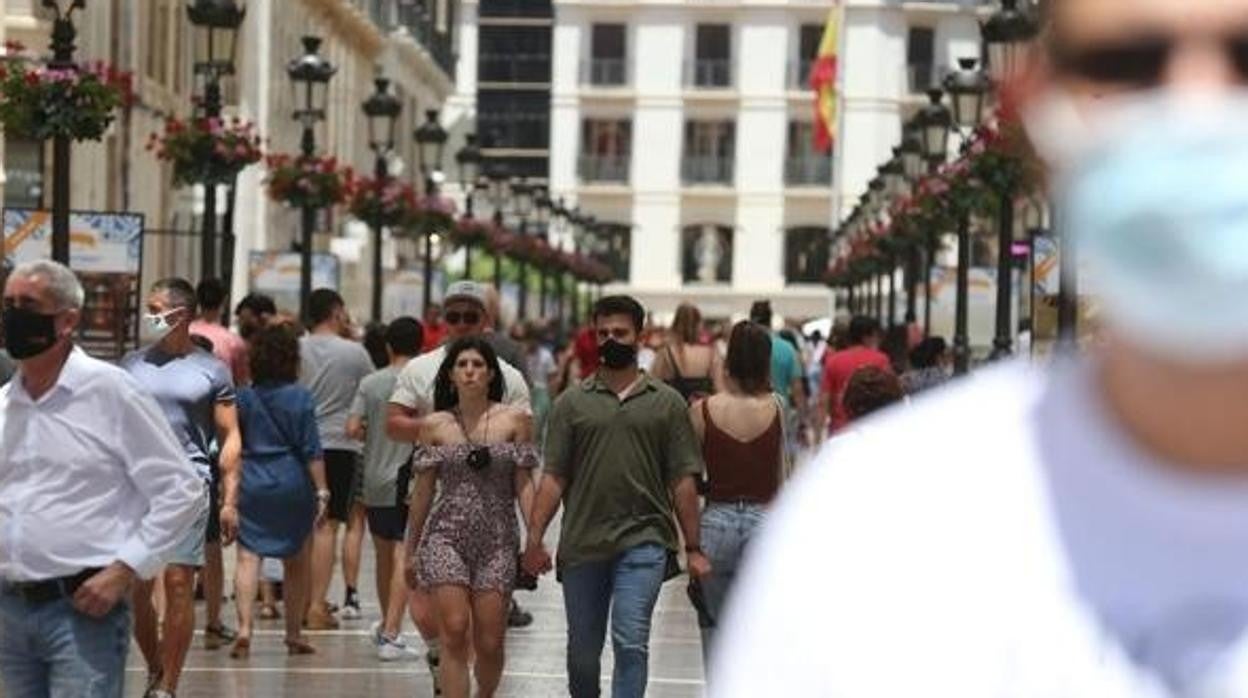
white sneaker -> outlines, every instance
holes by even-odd
[[[418,652],[407,645],[400,639],[391,639],[383,636],[381,643],[378,647],[378,659],[384,662],[395,661],[399,661],[407,659],[413,659],[419,656]]]
[[[368,639],[375,647],[379,647],[383,644],[382,621],[379,620],[373,623],[370,627]]]
[[[358,620],[363,616],[358,605],[352,604],[344,604],[339,613],[339,618],[345,620]]]

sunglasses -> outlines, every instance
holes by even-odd
[[[1120,39],[1082,47],[1055,45],[1053,52],[1055,67],[1059,72],[1093,82],[1118,85],[1142,89],[1160,87],[1172,57],[1182,43],[1191,39],[1182,37],[1159,35],[1144,35],[1137,37]],[[1248,83],[1248,31],[1209,39],[1220,44],[1240,81]]]
[[[474,311],[467,311],[463,312],[455,311],[446,312],[444,316],[447,323],[451,325],[474,325],[479,323],[481,318],[480,314]]]

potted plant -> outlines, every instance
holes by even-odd
[[[41,141],[57,137],[66,137],[77,141],[101,139],[115,117],[116,109],[132,104],[132,75],[99,61],[66,67],[56,67],[30,59],[19,44],[8,42],[0,68],[0,124],[8,135],[26,139]]]
[[[348,168],[341,168],[336,158],[315,156],[292,156],[284,154],[274,154],[265,159],[270,172],[266,181],[267,192],[271,199],[294,208],[329,208],[344,202],[350,187],[353,172]]]

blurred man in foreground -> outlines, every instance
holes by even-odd
[[[854,440],[836,440],[790,489],[764,534],[724,627],[711,696],[738,696],[1231,696],[1248,695],[1248,440],[1248,186],[1248,0],[1057,0],[1046,3],[1054,19],[1042,64],[1032,76],[1021,105],[1028,132],[1050,166],[1063,237],[1075,241],[1102,304],[1107,332],[1087,356],[1061,363],[1045,374],[1014,365],[990,369],[955,388],[920,399],[910,410],[885,414]]]

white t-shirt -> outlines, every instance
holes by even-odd
[[[865,423],[848,438],[835,440],[790,484],[750,555],[718,634],[709,694],[715,698],[767,696],[1012,698],[1248,696],[1248,480],[1211,482],[1187,475],[1139,450],[1100,402],[1087,365],[1058,367],[1049,375],[1015,364],[990,370]]]
[[[426,413],[433,409],[436,377],[447,353],[447,347],[443,345],[408,362],[399,375],[396,388],[389,402]],[[504,385],[503,403],[521,408],[527,413],[531,413],[531,405],[530,394],[523,375],[508,362],[500,360],[499,364],[503,375]]]

